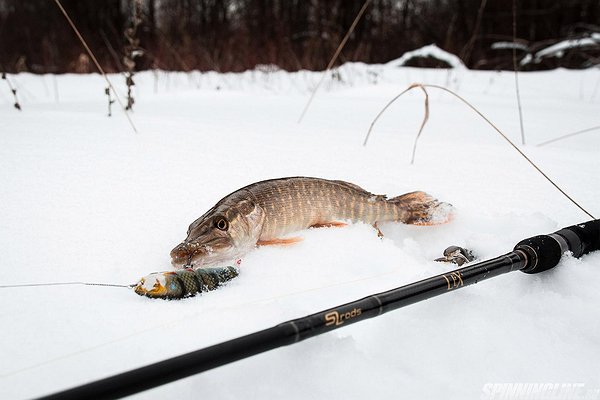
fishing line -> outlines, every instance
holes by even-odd
[[[119,284],[101,283],[79,282],[53,282],[51,283],[34,283],[24,284],[4,285],[0,285],[0,288],[17,288],[28,287],[51,286],[76,285],[96,286],[119,287],[129,288],[133,288],[136,284],[126,285]]]
[[[5,378],[25,372],[40,367],[73,357],[138,336],[148,332],[163,328],[167,326],[176,326],[191,318],[195,318],[205,311],[199,311],[191,314],[187,314],[178,319],[151,326],[118,338],[76,351],[15,370],[4,374],[0,374],[0,377]],[[224,307],[225,310],[272,301],[287,297],[328,288],[347,285],[397,274],[405,271],[399,268],[398,270],[386,272],[341,282],[337,282],[319,286],[286,293],[280,295],[261,298]],[[131,287],[133,286],[115,285],[119,287]],[[80,282],[70,282],[66,284],[82,283]],[[97,284],[101,286],[106,284]],[[17,285],[9,285],[12,287]]]

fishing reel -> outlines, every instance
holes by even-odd
[[[550,234],[536,236],[523,240],[516,245],[513,252],[524,264],[519,268],[522,272],[530,274],[538,273],[552,268],[557,265],[562,255],[566,252],[570,252],[574,258],[578,258],[587,253],[600,249],[600,220],[594,220],[570,226]],[[443,251],[443,256],[434,260],[440,262],[449,262],[461,266],[476,259],[470,250],[457,246],[450,246]]]
[[[471,250],[466,249],[458,246],[453,245],[446,248],[443,252],[443,257],[437,258],[433,261],[440,262],[448,262],[456,264],[459,266],[461,266],[466,263],[473,261],[475,258]]]

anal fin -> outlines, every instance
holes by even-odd
[[[384,235],[379,228],[377,222],[375,222],[372,226],[374,227],[377,233],[377,235],[381,240],[384,236]]]

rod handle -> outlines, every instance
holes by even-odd
[[[519,250],[523,252],[527,255],[527,261],[521,271],[526,273],[533,274],[548,270],[556,266],[565,251],[571,251],[574,257],[579,257],[592,251],[600,250],[600,220],[592,220],[587,222],[570,226],[548,235],[539,235],[523,240],[516,245],[514,251]]]

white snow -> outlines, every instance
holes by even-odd
[[[240,74],[145,72],[136,76],[134,121],[141,133],[133,134],[120,109],[107,119],[103,80],[98,76],[56,76],[57,94],[51,76],[13,75],[24,111],[14,111],[10,94],[0,81],[0,241],[2,248],[0,285],[76,281],[130,284],[154,271],[171,270],[169,252],[186,235],[187,226],[226,194],[249,183],[268,178],[303,175],[345,180],[389,197],[422,189],[457,208],[452,223],[431,227],[384,224],[382,241],[369,225],[301,231],[304,241],[292,247],[262,247],[243,258],[240,276],[218,291],[181,301],[162,301],[140,297],[125,288],[82,286],[0,288],[0,399],[19,399],[35,397],[178,355],[452,269],[452,265],[433,262],[449,244],[471,248],[480,260],[509,252],[519,240],[590,219],[556,191],[489,127],[463,105],[444,93],[430,90],[431,115],[420,142],[415,165],[409,164],[413,141],[423,114],[423,94],[413,90],[394,104],[378,121],[366,148],[361,145],[373,117],[393,97],[414,81],[450,86],[473,103],[517,143],[520,137],[512,73],[431,70],[348,63],[340,69],[340,80],[327,80],[300,126],[296,121],[320,74],[252,71]],[[195,376],[136,396],[140,399],[329,398],[333,399],[398,398],[478,398],[495,383],[584,383],[586,391],[600,388],[600,291],[598,287],[600,252],[577,259],[566,257],[556,269],[535,276],[514,272],[301,342]],[[567,192],[597,217],[599,213],[600,135],[583,135],[537,148],[533,144],[598,124],[600,100],[590,97],[600,71],[557,71],[520,74],[527,143],[523,150]],[[110,77],[123,92],[124,77]]]
[[[532,62],[533,58],[534,57],[530,54],[526,54],[520,62],[519,61],[520,66],[524,66],[527,65]]]
[[[528,49],[528,48],[525,44],[516,42],[498,41],[500,42],[495,42],[491,44],[491,49],[499,50],[508,49],[515,49],[525,51],[529,50]]]
[[[431,57],[445,62],[452,68],[457,68],[461,69],[466,68],[461,59],[457,56],[440,48],[434,44],[432,44],[404,53],[400,58],[390,61],[384,65],[389,66],[396,66],[394,67],[404,66],[410,59],[418,57]]]
[[[561,58],[564,54],[565,51],[576,48],[591,48],[596,47],[600,48],[600,33],[594,33],[589,37],[573,39],[569,39],[561,41],[536,52],[533,57],[533,62],[537,63],[541,62],[542,58],[549,57],[554,57]],[[531,58],[523,60],[522,64],[532,62]]]

